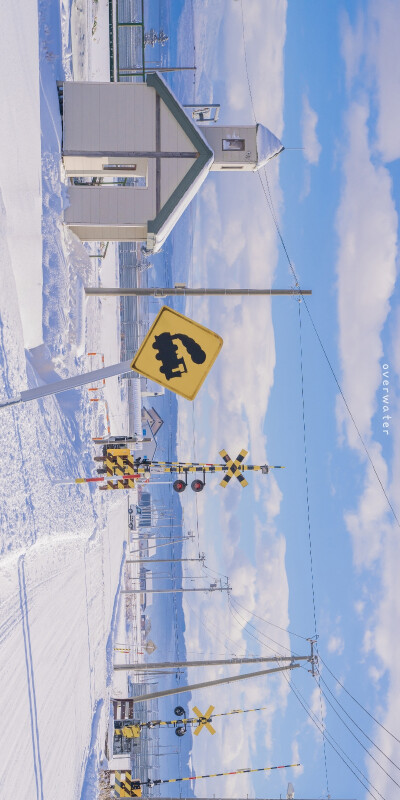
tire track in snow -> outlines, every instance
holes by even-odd
[[[30,634],[26,585],[24,563],[25,556],[21,556],[18,561],[18,575],[21,612],[27,677],[30,713],[33,759],[35,776],[37,800],[43,800],[43,781],[37,713],[35,683]]]

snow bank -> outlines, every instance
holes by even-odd
[[[8,78],[0,81],[0,101],[2,112],[0,116],[0,189],[2,194],[6,218],[6,229],[5,233],[10,259],[9,267],[14,275],[17,291],[25,345],[28,349],[42,343],[42,299],[41,170],[40,106],[39,95],[39,52],[37,0],[14,0],[14,3],[2,3],[2,19],[0,29],[0,44],[2,75]]]

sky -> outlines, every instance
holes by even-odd
[[[190,703],[205,711],[213,703],[216,713],[265,706],[262,711],[215,720],[216,736],[204,731],[193,742],[192,767],[196,774],[301,762],[300,768],[213,780],[195,785],[197,796],[284,797],[290,780],[298,798],[397,798],[400,781],[399,674],[397,663],[399,540],[399,371],[398,209],[399,205],[398,4],[387,0],[320,3],[316,0],[165,0],[149,23],[164,26],[170,37],[165,57],[173,65],[198,66],[194,77],[187,72],[167,77],[182,102],[220,102],[222,123],[261,122],[281,139],[287,150],[258,175],[210,174],[157,259],[171,258],[173,279],[196,286],[293,287],[296,282],[314,293],[308,298],[191,300],[185,312],[223,336],[224,347],[194,404],[179,400],[177,445],[179,458],[217,462],[222,447],[234,456],[245,446],[249,463],[283,465],[285,470],[252,475],[245,490],[234,480],[223,490],[212,477],[200,496],[187,491],[182,498],[185,529],[196,533],[183,555],[206,554],[205,582],[228,578],[232,593],[184,595],[186,654],[197,658],[310,653],[307,637],[318,636],[319,682],[303,667],[290,677],[258,678],[238,685],[193,693]],[[34,1],[18,16],[8,5],[4,17],[2,54],[11,76],[3,84],[5,113],[0,126],[3,157],[0,164],[2,273],[0,358],[5,394],[48,378],[50,368],[63,375],[84,367],[87,345],[115,360],[118,347],[114,312],[87,311],[79,293],[93,265],[61,224],[66,195],[60,172],[60,122],[55,77],[86,79],[108,79],[108,12],[103,0],[89,10],[103,15],[97,31],[85,27],[85,5],[54,0],[38,12]],[[55,558],[54,537],[82,536],[82,587],[86,578],[86,554],[96,587],[96,557],[102,553],[107,499],[97,505],[81,493],[70,500],[71,487],[57,488],[53,480],[90,462],[90,419],[83,397],[73,405],[68,397],[62,403],[45,402],[42,415],[30,408],[2,423],[3,468],[14,487],[3,481],[2,524],[6,548],[16,551],[1,563],[6,573],[27,550],[27,600],[37,600],[37,588],[48,584],[48,552]],[[43,614],[32,617],[33,665],[45,693],[44,667],[54,642],[42,639]],[[80,741],[72,733],[63,757],[75,762],[78,797],[89,745],[87,717]],[[111,625],[119,566],[115,548],[112,579],[99,584]],[[96,739],[96,702],[104,697],[105,666],[98,657],[99,677],[89,701]],[[117,425],[123,416],[121,391],[114,385],[106,388]],[[47,780],[59,770],[46,726]],[[107,633],[93,618],[90,630],[101,653]],[[25,665],[6,625],[10,652],[17,661],[22,685]],[[105,282],[116,273],[111,255],[102,272]],[[30,731],[27,704],[21,693],[24,727]],[[76,649],[82,654],[84,625],[78,630]],[[68,724],[73,727],[76,707],[69,703]],[[28,571],[41,551],[40,570]],[[204,670],[195,670],[190,679],[204,679]],[[79,658],[76,673],[87,664]]]
[[[179,401],[178,451],[181,457],[216,462],[222,446],[234,457],[243,446],[249,450],[248,463],[284,464],[284,471],[254,476],[245,491],[233,481],[225,491],[212,480],[197,499],[188,491],[182,498],[187,525],[196,529],[210,567],[231,581],[231,602],[223,594],[185,603],[187,651],[236,653],[308,652],[308,643],[279,629],[306,637],[318,634],[321,686],[304,670],[292,677],[295,689],[326,727],[325,755],[321,735],[284,678],[244,682],[241,688],[200,692],[203,705],[236,706],[268,705],[268,711],[246,716],[246,723],[193,746],[193,763],[198,773],[210,767],[254,767],[300,760],[303,766],[273,783],[264,776],[247,783],[236,777],[223,786],[226,793],[286,791],[287,779],[294,783],[297,797],[398,797],[399,782],[398,668],[396,655],[399,606],[396,589],[399,560],[398,448],[399,426],[398,284],[399,125],[396,101],[400,64],[395,38],[400,12],[395,2],[274,2],[270,0],[228,0],[216,3],[186,3],[180,18],[177,53],[185,64],[196,58],[196,83],[175,84],[188,101],[221,103],[221,123],[262,122],[281,139],[287,150],[258,175],[211,175],[172,236],[176,276],[195,286],[293,287],[296,281],[314,293],[299,304],[295,299],[187,301],[186,312],[222,335],[225,346],[194,405]],[[377,724],[351,699],[346,690],[396,738]],[[188,31],[194,30],[195,56]]]

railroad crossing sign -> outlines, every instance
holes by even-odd
[[[248,451],[242,449],[236,459],[233,462],[227,452],[223,449],[218,454],[222,457],[226,464],[228,469],[226,474],[219,485],[224,488],[225,488],[233,476],[237,478],[243,488],[248,485],[248,481],[244,477],[240,469],[240,466],[244,459],[248,455]]]
[[[179,478],[173,482],[173,489],[177,492],[183,492],[187,486],[189,473],[202,473],[202,480],[196,477],[190,485],[195,493],[204,490],[206,475],[221,472],[226,473],[219,485],[225,489],[232,477],[236,477],[243,488],[249,485],[243,475],[243,471],[258,471],[266,475],[272,469],[282,469],[282,466],[242,464],[248,452],[243,448],[233,462],[226,450],[221,450],[220,454],[224,461],[224,464],[203,463],[197,462],[151,461],[135,459],[129,448],[118,448],[106,449],[105,455],[96,457],[95,461],[102,462],[102,467],[97,471],[105,477],[79,478],[75,480],[76,483],[97,482],[102,482],[100,489],[107,490],[132,488],[137,480],[148,480],[153,475],[177,473],[183,475],[185,479]]]
[[[142,795],[141,785],[140,781],[132,779],[132,773],[127,771],[123,772],[115,771],[114,796],[117,798],[126,797],[130,798],[135,797],[141,797]]]
[[[197,706],[193,706],[193,711],[196,715],[199,721],[199,724],[194,731],[194,735],[198,736],[204,726],[213,736],[216,732],[210,721],[211,715],[215,707],[210,705],[204,716],[200,711]]]
[[[160,311],[131,364],[132,369],[189,400],[194,399],[219,353],[223,343],[222,338],[217,334],[167,306],[163,306]]]

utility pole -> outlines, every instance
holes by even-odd
[[[210,587],[194,588],[185,588],[163,589],[149,589],[121,590],[121,594],[149,594],[147,593],[157,594],[193,592],[231,591],[232,587],[228,586],[224,587],[219,587],[215,584],[210,584]]]
[[[300,661],[306,661],[310,662],[312,656],[302,656],[296,657],[292,656],[281,657],[277,656],[272,657],[248,657],[227,659],[186,661],[170,662],[165,662],[147,663],[143,662],[127,665],[115,665],[113,669],[120,670],[132,669],[137,670],[183,668],[188,667],[223,666],[231,666],[241,664],[276,663]]]
[[[124,297],[129,296],[162,298],[172,296],[283,296],[312,295],[312,290],[292,289],[253,289],[249,288],[243,289],[213,288],[208,289],[204,288],[188,288],[185,286],[174,286],[176,287],[126,288],[119,287],[113,288],[95,287],[97,288],[85,287],[85,294],[91,296],[117,296]]]
[[[179,543],[183,541],[189,537],[181,537],[183,538],[171,539],[166,542],[167,543],[160,544],[156,544],[151,547],[147,547],[147,550],[156,550],[163,547],[167,547],[173,544],[175,544]],[[138,553],[140,553],[140,548],[135,550],[130,551],[131,556],[132,555]],[[133,544],[137,542],[136,538],[132,543]],[[151,538],[150,541],[152,541]]]
[[[164,559],[126,559],[125,564],[131,563],[149,564],[162,563],[169,563],[192,562],[196,562],[200,561],[204,564],[205,556],[197,558],[190,558],[172,559],[168,558]]]
[[[239,681],[254,677],[263,676],[287,670],[290,670],[301,667],[299,663],[291,663],[284,666],[274,668],[255,672],[248,673],[241,675],[209,681],[183,686],[176,687],[172,689],[156,692],[144,694],[129,699],[134,703],[141,702],[195,690]],[[136,665],[114,665],[114,669],[122,670],[135,669]]]

